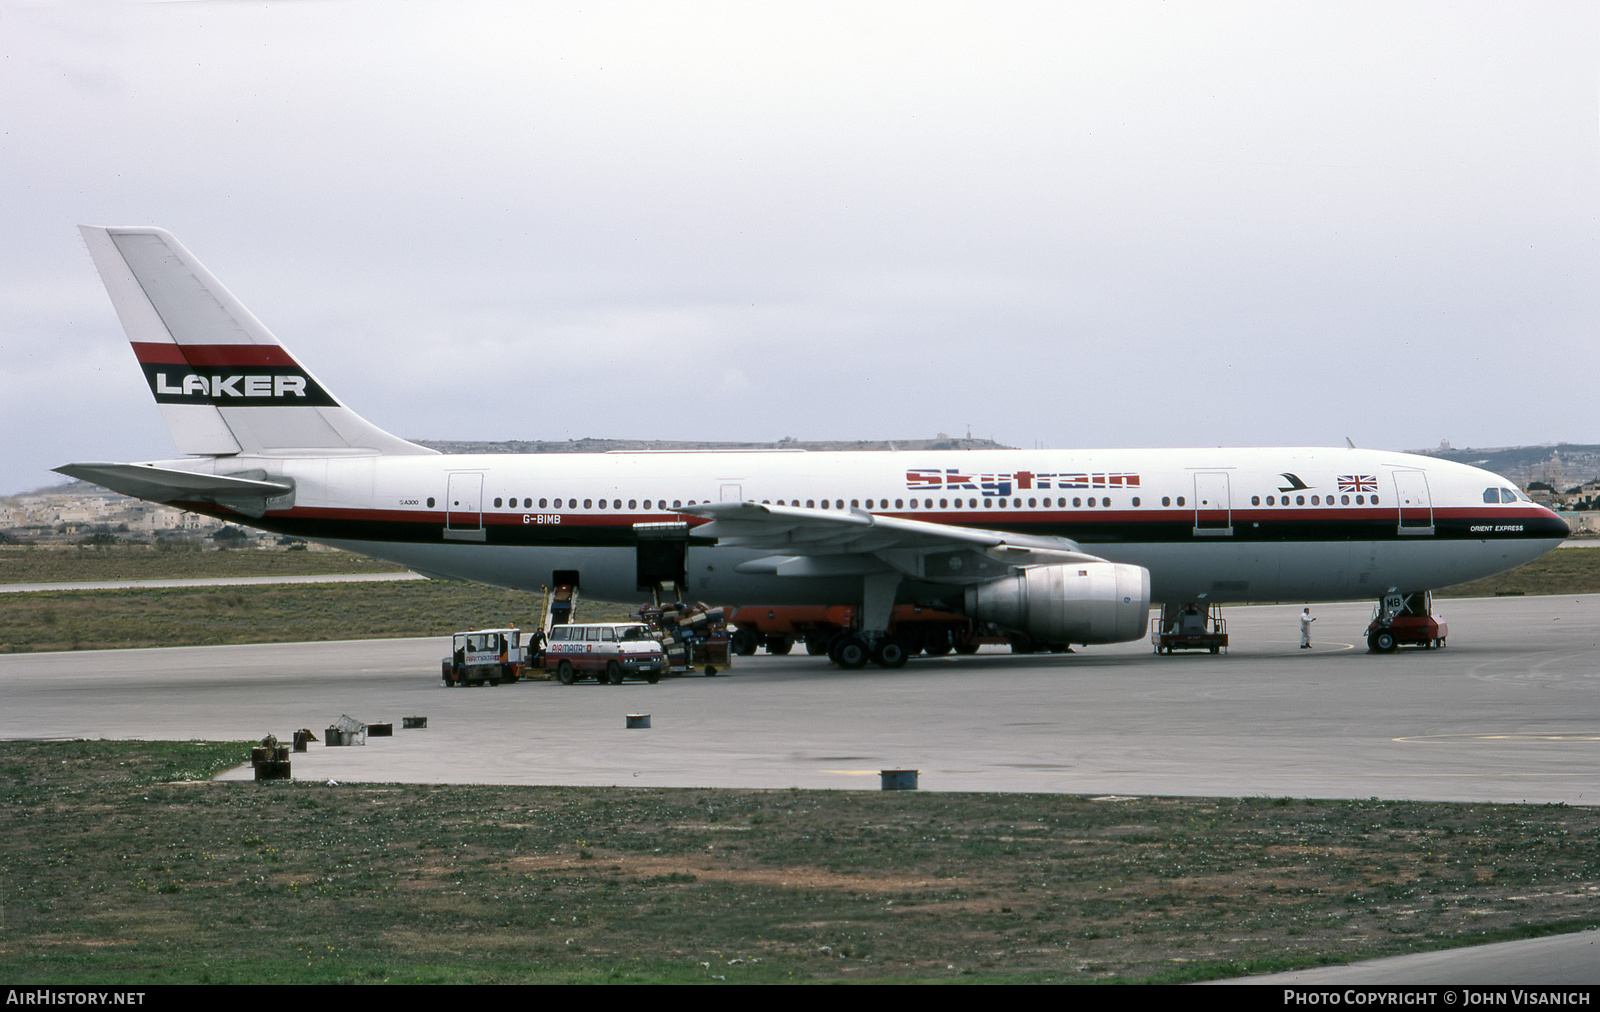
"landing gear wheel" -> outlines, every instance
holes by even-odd
[[[576,673],[570,662],[564,660],[559,663],[557,670],[557,676],[561,684],[571,686],[576,680]]]
[[[904,643],[895,638],[887,637],[880,640],[873,651],[873,660],[878,666],[888,669],[902,668],[908,660],[909,652]]]
[[[847,670],[858,670],[867,664],[872,655],[871,647],[862,637],[855,635],[847,635],[835,646],[833,652],[835,663],[841,668]]]
[[[623,684],[624,676],[624,672],[620,664],[616,661],[612,661],[607,663],[606,676],[608,684],[615,686]]]
[[[839,665],[838,649],[851,634],[845,632],[841,632],[834,635],[828,642],[826,650],[826,655],[831,663]]]

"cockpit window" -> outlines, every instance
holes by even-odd
[[[1500,490],[1493,488],[1484,489],[1483,498],[1484,503],[1499,503]]]

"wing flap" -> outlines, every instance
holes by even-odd
[[[757,560],[749,564],[783,575],[818,575],[835,571],[827,566],[799,561],[830,556],[852,556],[858,562],[834,562],[866,573],[885,565],[906,575],[943,583],[966,583],[994,578],[1012,567],[1106,561],[1067,539],[1012,534],[872,513],[864,510],[832,511],[743,502],[703,504],[681,511],[710,520],[693,531],[695,537],[716,539],[718,547],[738,547],[776,553],[774,561]]]

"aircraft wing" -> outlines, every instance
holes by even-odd
[[[283,481],[266,480],[263,471],[260,478],[246,476],[205,474],[142,464],[127,464],[103,462],[84,462],[64,465],[54,469],[58,473],[90,482],[132,497],[159,502],[212,502],[230,506],[250,515],[260,516],[271,500],[292,496],[295,486]]]
[[[697,539],[714,538],[718,546],[771,551],[774,555],[739,565],[740,573],[772,572],[781,575],[835,575],[891,571],[935,582],[961,584],[996,578],[1013,567],[1106,561],[1067,539],[1030,536],[876,514],[858,508],[835,511],[742,502],[729,502],[686,507],[681,512],[710,519],[691,533]]]

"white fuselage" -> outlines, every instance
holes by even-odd
[[[1462,583],[1521,565],[1558,545],[1568,529],[1554,513],[1513,494],[1511,482],[1470,466],[1404,453],[1353,449],[1246,448],[1232,449],[930,451],[825,453],[795,451],[218,458],[205,469],[227,475],[259,470],[293,479],[294,504],[253,519],[201,504],[193,508],[393,561],[427,574],[530,590],[576,580],[590,598],[632,602],[649,597],[639,584],[635,525],[702,521],[678,511],[693,504],[744,501],[873,514],[1070,540],[1087,553],[1148,568],[1156,602],[1303,601],[1378,597],[1390,590],[1417,591]],[[750,563],[775,553],[691,542],[684,558],[685,588],[693,597],[722,604],[851,603],[861,594],[859,577],[784,576]],[[898,593],[901,601],[944,601],[950,589],[907,580]],[[164,464],[196,471],[205,464],[192,459]]]

